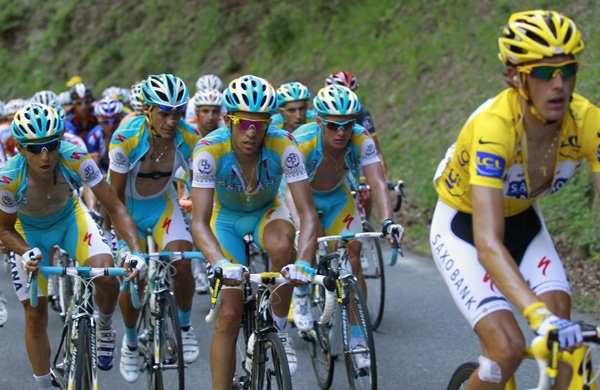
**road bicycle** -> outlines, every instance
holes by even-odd
[[[537,362],[538,372],[538,381],[536,387],[530,390],[549,390],[555,383],[558,373],[558,364],[564,354],[559,349],[557,331],[550,331],[547,337],[539,336],[534,338],[526,349],[525,354],[525,359],[533,359]],[[591,360],[591,350],[586,348],[578,352],[584,355],[579,368],[572,372],[573,377],[569,389],[597,389],[596,380],[598,375],[593,375]],[[448,385],[447,390],[453,390],[466,389],[468,380],[479,365],[474,362],[468,362],[462,364],[454,371]],[[600,327],[588,324],[581,324],[584,338],[584,343],[593,343],[600,344]],[[508,382],[505,387],[506,390],[513,390],[517,389],[515,376],[513,376]]]
[[[386,290],[384,261],[380,241],[376,239],[363,241],[362,245],[360,257],[362,272],[367,288],[368,293],[367,304],[373,330],[377,330],[382,321],[384,312]],[[356,201],[358,211],[361,219],[362,227],[364,232],[377,232],[367,219],[366,207],[366,201],[370,196],[370,186],[365,183],[360,183],[355,191],[351,191]],[[404,184],[402,180],[399,180],[395,187],[388,182],[388,190],[394,192],[396,199],[396,203],[394,207],[394,213],[400,210],[404,197]],[[392,264],[391,260],[389,265],[395,265],[395,260]]]
[[[94,291],[93,282],[95,278],[102,276],[128,276],[128,271],[122,268],[109,267],[105,268],[96,268],[85,266],[66,267],[52,266],[40,266],[40,272],[46,275],[53,275],[69,277],[74,280],[73,296],[66,314],[60,343],[52,363],[51,371],[55,384],[62,389],[98,389],[96,338],[97,322],[94,312],[93,295]],[[31,277],[29,292],[30,296],[30,303],[33,308],[38,306],[37,274]],[[130,283],[134,306],[140,304],[137,295],[137,283]]]
[[[138,333],[140,353],[143,361],[141,371],[146,373],[148,389],[160,390],[165,389],[178,389],[183,390],[185,386],[185,363],[183,357],[182,335],[176,303],[170,287],[170,279],[174,272],[171,262],[186,259],[204,258],[200,252],[172,252],[162,251],[148,253],[146,257],[148,264],[147,282],[141,310],[136,329]],[[147,238],[148,248],[156,248],[152,235],[148,233]]]
[[[65,321],[67,313],[73,293],[73,284],[71,278],[67,275],[48,275],[48,303],[53,310],[58,312],[63,322]],[[69,254],[57,245],[55,245],[52,250],[52,265],[59,267],[72,267],[76,265],[73,259],[68,255]]]
[[[271,306],[274,293],[280,286],[290,281],[277,272],[250,273],[242,288],[244,303],[240,333],[237,343],[237,368],[234,380],[234,389],[292,389],[292,382],[285,350],[271,315]],[[211,309],[206,318],[207,323],[214,322],[220,306],[219,294],[223,287],[222,282],[222,273],[220,269],[214,271],[213,292],[211,299]],[[333,290],[333,284],[320,274],[314,282],[323,286],[328,285]],[[328,296],[332,303],[335,299],[333,292]]]
[[[309,344],[312,364],[320,387],[326,389],[331,386],[334,370],[334,360],[341,352],[344,356],[349,387],[353,389],[377,389],[377,366],[375,346],[371,321],[365,300],[349,263],[347,243],[352,240],[381,239],[382,233],[365,232],[363,233],[346,233],[341,235],[318,238],[319,250],[317,274],[334,278],[338,304],[334,311],[335,302],[327,301],[327,293],[323,287],[313,286],[311,297],[311,308],[314,318],[322,318],[314,323],[313,332],[304,335]],[[352,346],[353,327],[359,330],[361,342]],[[334,242],[338,245],[334,252],[329,253],[325,245],[330,242]],[[322,313],[330,313],[333,309],[333,314],[330,319]],[[397,256],[397,251],[393,247],[392,256]],[[338,345],[341,336],[341,346]]]

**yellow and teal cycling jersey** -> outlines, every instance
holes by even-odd
[[[285,126],[285,121],[283,115],[279,113],[277,113],[271,116],[271,124],[277,127],[282,129],[287,130]],[[312,123],[316,121],[317,114],[316,111],[308,109],[306,115],[306,123]]]
[[[358,182],[360,171],[360,167],[380,162],[374,141],[365,129],[359,125],[355,125],[353,129],[353,133],[346,148],[344,160],[351,173],[349,180]],[[299,144],[298,146],[304,157],[308,177],[311,182],[323,159],[323,153],[322,128],[316,123],[309,123],[299,127],[293,134]]]
[[[462,129],[455,144],[450,148],[439,166],[434,179],[436,190],[441,200],[458,211],[472,214],[471,186],[475,185],[500,189],[504,192],[504,216],[512,216],[518,214],[528,208],[539,198],[558,191],[579,168],[583,159],[587,160],[593,172],[600,172],[600,109],[582,96],[574,93],[560,131],[556,168],[552,175],[552,184],[541,193],[532,198],[528,167],[526,135],[523,120],[522,108],[516,91],[511,88],[505,90],[479,107],[471,116]]]
[[[115,172],[126,174],[133,170],[142,157],[149,151],[149,127],[145,116],[141,115],[129,119],[120,125],[118,129],[113,134],[109,148],[109,154],[110,160],[109,169]],[[179,159],[184,165],[190,160],[193,149],[196,143],[201,137],[200,132],[196,129],[181,119],[176,127],[174,137]]]
[[[90,187],[94,187],[104,178],[97,165],[90,155],[82,149],[69,142],[63,140],[60,144],[57,168],[64,177],[71,188],[75,191],[84,184]],[[24,155],[18,154],[9,159],[0,171],[0,210],[9,213],[15,213],[26,204],[26,196],[28,165]]]
[[[263,144],[259,151],[259,161],[255,170],[258,181],[257,188],[250,193],[247,193],[246,185],[232,147],[231,134],[230,129],[225,127],[214,131],[199,141],[194,150],[192,187],[201,188],[214,188],[216,192],[216,202],[229,209],[241,211],[249,211],[256,210],[264,206],[277,196],[279,185],[284,173],[288,183],[292,183],[307,179],[306,171],[303,160],[295,139],[291,134],[273,126],[269,126],[264,137]]]

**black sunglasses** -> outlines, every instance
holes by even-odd
[[[44,143],[30,143],[23,145],[25,146],[27,151],[34,154],[40,154],[45,149],[49,152],[51,152],[57,149],[57,148],[60,144],[60,139],[57,138]]]

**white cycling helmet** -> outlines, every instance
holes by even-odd
[[[192,100],[194,107],[205,106],[222,106],[223,102],[222,94],[219,90],[215,89],[205,89],[207,90],[197,91]]]
[[[123,104],[120,100],[110,97],[106,97],[94,104],[94,115],[109,118],[115,118],[119,116],[123,111]]]
[[[225,90],[223,94],[224,107],[230,112],[237,111],[265,113],[270,113],[277,105],[276,92],[270,83],[265,79],[252,75],[246,75],[233,80]]]
[[[24,99],[16,98],[17,99],[12,99],[6,102],[4,111],[4,115],[10,119],[22,108],[26,105],[26,101]]]
[[[41,139],[53,136],[60,136],[64,130],[64,122],[55,109],[49,106],[37,103],[30,103],[19,110],[14,117],[11,126],[11,133],[14,139],[21,144],[23,144],[31,140]]]
[[[66,106],[71,104],[72,102],[71,94],[69,91],[65,91],[58,94],[58,101],[61,106]]]
[[[142,85],[144,81],[140,81],[135,83],[131,86],[130,93],[130,105],[133,110],[138,114],[142,114],[143,110]]]
[[[215,89],[220,91],[222,88],[222,83],[221,79],[217,76],[213,74],[207,74],[199,77],[196,83],[196,87],[197,91],[200,91],[208,89]]]
[[[48,106],[55,107],[59,105],[58,95],[54,92],[50,90],[43,90],[37,92],[32,96],[31,101],[32,102],[40,103]]]
[[[357,96],[350,88],[344,86],[332,84],[334,85],[329,85],[319,90],[317,95],[313,100],[313,106],[319,115],[356,115],[360,111],[361,106]]]

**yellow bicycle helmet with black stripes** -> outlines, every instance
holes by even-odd
[[[517,65],[559,55],[574,55],[584,50],[584,44],[579,30],[571,19],[555,11],[549,10],[533,10],[514,13],[510,17],[507,25],[503,30],[502,35],[499,39],[499,59],[505,64]]]

